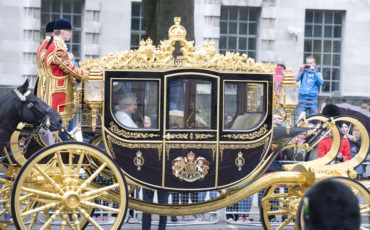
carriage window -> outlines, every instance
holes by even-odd
[[[169,83],[168,106],[169,115],[168,126],[171,129],[210,129],[212,126],[212,88],[213,86],[211,81],[190,79],[180,79],[178,80],[170,80]]]
[[[112,98],[111,110],[118,122],[123,126],[130,129],[156,129],[159,127],[158,120],[158,93],[159,81],[128,80],[118,80],[113,82]]]
[[[260,83],[234,82],[227,82],[224,86],[224,120],[223,125],[225,130],[226,129],[245,130],[250,129],[258,125],[264,114],[265,110],[264,85]]]

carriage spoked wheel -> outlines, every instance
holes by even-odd
[[[11,151],[10,158],[13,163],[17,164],[22,167],[26,162],[28,158],[29,158],[37,151],[49,145],[46,139],[50,135],[54,142],[58,142],[60,141],[58,137],[57,132],[52,132],[47,135],[35,134],[29,133],[33,131],[33,127],[23,122],[18,124],[17,129],[26,131],[24,132],[16,130],[12,135],[10,142],[10,153]]]
[[[357,181],[349,178],[343,177],[333,177],[325,180],[332,180],[337,181],[346,185],[351,188],[353,192],[358,198],[360,207],[361,221],[361,229],[368,229],[368,217],[370,213],[370,195],[369,191],[364,185]],[[301,200],[299,204],[299,206],[297,210],[297,223],[296,225],[298,230],[302,230],[304,226],[303,200]]]
[[[261,221],[263,225],[264,229],[270,230],[274,229],[275,230],[283,229],[289,225],[294,225],[296,214],[302,194],[306,188],[301,184],[274,184],[267,189],[265,193],[263,198],[261,199],[260,212]]]
[[[112,213],[112,217],[110,229],[119,229],[121,226],[125,217],[127,209],[127,185],[121,170],[111,158],[96,148],[87,144],[71,142],[65,142],[44,148],[33,155],[22,168],[16,178],[11,198],[11,210],[15,225],[19,229],[32,229],[37,219],[44,219],[41,229],[48,229],[52,226],[62,229],[80,229],[87,225],[91,225],[97,229],[103,229],[100,223],[97,222],[91,214],[94,209]],[[101,186],[100,180],[109,181],[109,185]]]
[[[4,222],[12,222],[11,215],[11,208],[10,199],[13,186],[13,180],[10,178],[0,178],[1,187],[0,190],[0,219]]]

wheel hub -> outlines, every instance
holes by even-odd
[[[80,200],[79,196],[76,192],[72,191],[69,191],[65,193],[63,197],[64,202],[67,207],[67,208],[72,209],[77,208],[80,204]]]

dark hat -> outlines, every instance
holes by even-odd
[[[361,219],[359,205],[359,201],[350,188],[342,183],[331,179],[327,179],[313,185],[305,194],[303,198],[304,204],[303,210],[305,214],[305,229],[325,230],[330,229],[342,230],[353,229],[360,229]]]
[[[72,30],[72,26],[69,20],[62,18],[57,20],[56,19],[54,26],[54,30]]]
[[[341,115],[341,113],[340,108],[336,105],[332,104],[328,104],[323,108],[322,113],[322,115],[324,115],[328,117],[335,117]]]
[[[54,31],[54,27],[55,21],[50,21],[52,22],[49,22],[46,26],[45,32],[48,33],[53,32]]]

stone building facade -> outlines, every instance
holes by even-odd
[[[283,0],[195,0],[195,43],[200,45],[203,41],[214,40],[219,48],[220,52],[232,51],[245,52],[260,62],[282,63],[296,71],[303,62],[305,56],[313,54],[316,58],[325,81],[321,95],[322,99],[338,101],[348,100],[358,104],[370,99],[370,64],[370,1],[338,0],[334,1],[314,0],[307,1]],[[141,2],[125,0],[3,0],[0,3],[0,84],[2,88],[13,87],[19,84],[29,77],[34,85],[36,77],[36,50],[44,34],[43,29],[48,21],[62,16],[70,19],[76,30],[68,46],[77,59],[101,57],[111,52],[138,47],[138,42],[145,33],[142,22]]]

